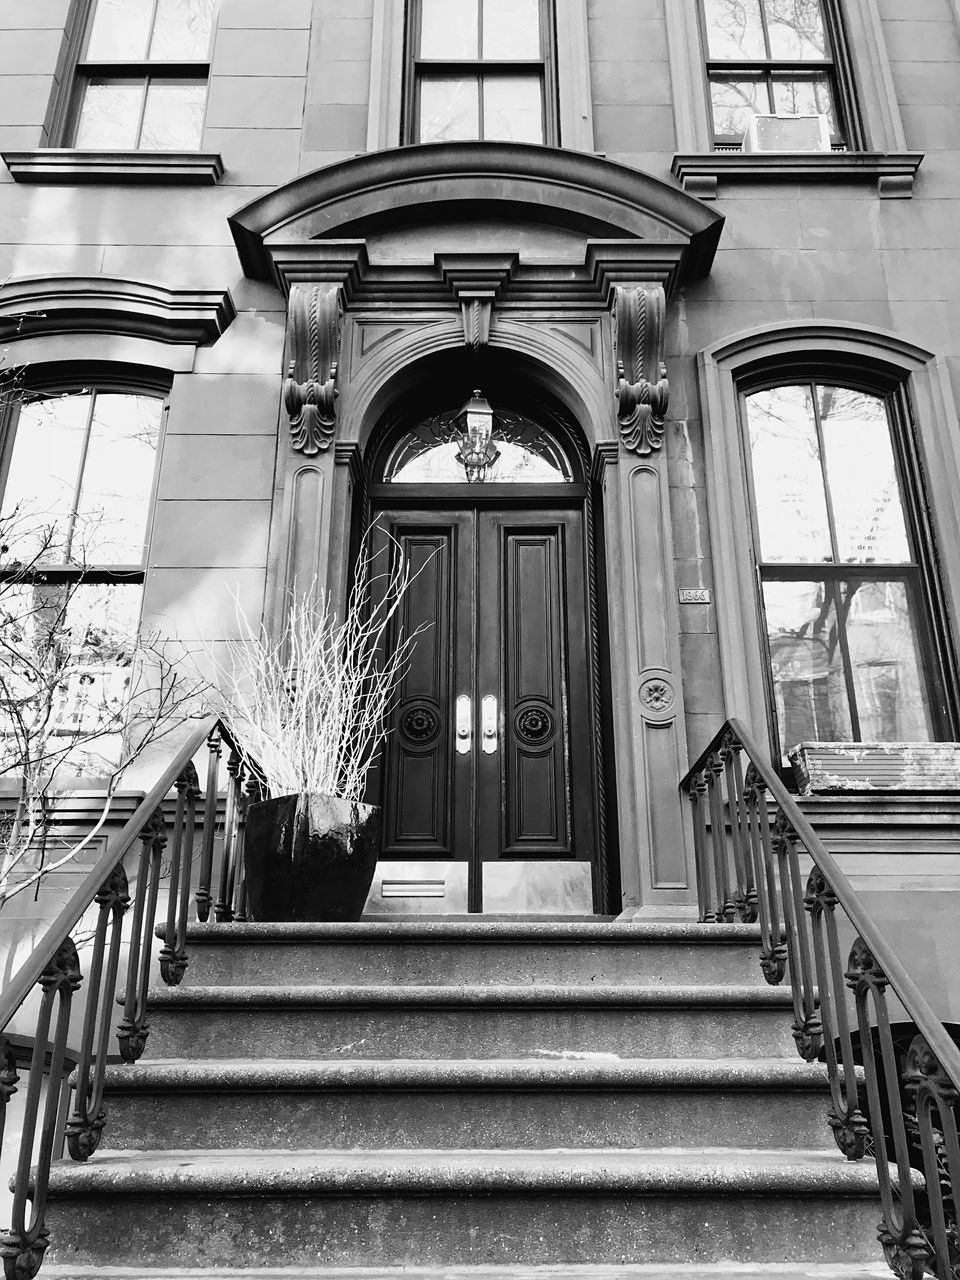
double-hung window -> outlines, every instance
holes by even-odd
[[[78,149],[193,151],[200,147],[207,92],[211,48],[218,0],[92,0],[87,17],[64,142]]]
[[[769,680],[776,734],[783,754],[800,741],[920,741],[938,738],[942,727],[938,708],[941,703],[927,599],[929,574],[917,533],[917,477],[909,475],[895,399],[833,382],[804,378],[750,390],[742,400],[754,515],[754,543],[766,637]]]
[[[138,625],[145,568],[145,549],[163,403],[160,396],[104,387],[26,395],[6,413],[0,452],[1,528],[0,571],[0,756],[20,749],[11,716],[52,715],[56,732],[74,741],[93,734],[104,717],[115,724],[129,694],[131,652]],[[54,683],[57,695],[46,707],[38,694],[37,680]],[[110,743],[100,742],[100,751],[109,753]]]
[[[832,0],[702,0],[703,37],[715,148],[739,149],[751,118],[756,115],[823,115],[834,148],[859,147],[855,109],[842,32]]]
[[[485,140],[557,144],[553,15],[550,0],[411,0],[407,13],[407,72],[405,86],[405,142]]]

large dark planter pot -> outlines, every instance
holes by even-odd
[[[246,813],[244,859],[248,904],[255,921],[354,921],[360,919],[373,877],[380,848],[380,810],[375,807],[325,795],[303,793],[276,797],[249,805]]]

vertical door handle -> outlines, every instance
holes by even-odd
[[[498,735],[497,698],[492,695],[485,695],[481,702],[481,743],[482,751],[486,754],[491,754],[496,752],[498,744],[497,739]]]
[[[471,698],[466,695],[459,695],[456,700],[455,725],[455,735],[456,753],[461,754],[469,754],[471,747]]]

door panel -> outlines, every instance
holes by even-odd
[[[472,909],[479,909],[480,864],[501,859],[592,859],[595,850],[592,743],[582,516],[578,510],[491,510],[481,509],[382,511],[376,521],[398,541],[417,576],[405,600],[400,620],[405,636],[422,627],[409,668],[400,685],[381,767],[385,858],[469,860]],[[456,750],[456,700],[469,698],[470,740]]]

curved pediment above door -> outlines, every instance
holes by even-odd
[[[246,275],[280,284],[285,290],[297,280],[342,279],[348,291],[384,268],[376,246],[383,244],[391,265],[405,266],[407,294],[417,293],[417,262],[435,267],[426,244],[436,244],[436,227],[446,227],[456,250],[456,227],[480,228],[489,228],[490,245],[536,241],[541,251],[528,257],[522,252],[511,274],[512,288],[536,292],[538,281],[555,289],[558,275],[550,272],[541,255],[553,246],[572,288],[603,293],[612,279],[660,281],[668,291],[678,282],[709,273],[724,217],[675,186],[635,169],[581,152],[523,144],[470,142],[430,144],[370,153],[309,173],[242,207],[229,221]],[[403,263],[397,254],[398,233],[404,234]],[[419,282],[425,288],[431,283],[429,270]],[[382,295],[385,280],[380,276],[377,286]]]

